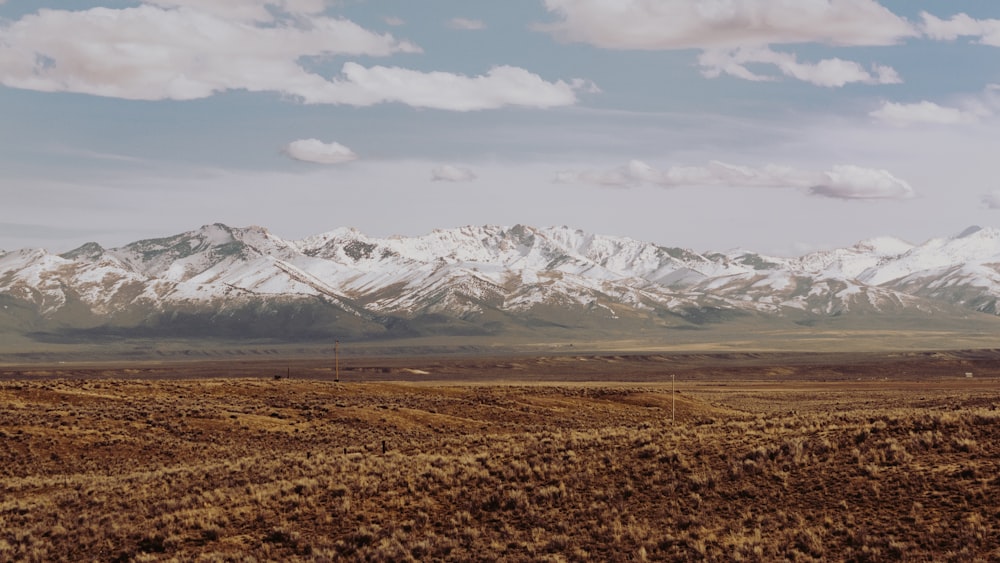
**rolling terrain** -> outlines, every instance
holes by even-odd
[[[923,353],[478,356],[354,358],[344,361],[338,383],[328,362],[300,359],[296,363],[220,361],[31,365],[3,369],[0,378],[0,559],[34,561],[65,559],[126,561],[254,559],[300,561],[816,560],[990,560],[1000,557],[998,476],[1000,353],[971,351]]]

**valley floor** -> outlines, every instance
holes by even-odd
[[[317,560],[454,560],[509,561],[650,560],[1000,560],[1000,390],[994,351],[939,354],[840,356],[587,356],[371,360],[344,363],[337,383],[325,362],[219,363],[7,367],[0,370],[0,560]]]

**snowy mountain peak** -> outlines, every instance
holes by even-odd
[[[212,265],[227,256],[241,255],[245,246],[233,236],[233,229],[223,224],[205,225],[197,230],[168,237],[137,241],[109,252],[138,271],[152,276],[161,276],[170,271],[170,279],[180,279],[185,274],[196,273]]]
[[[71,260],[94,260],[101,256],[105,253],[105,249],[99,244],[95,242],[88,242],[73,250],[60,255],[62,257]]]
[[[230,227],[220,223],[205,225],[196,230],[167,237],[141,240],[129,244],[124,248],[146,255],[152,255],[165,252],[180,256],[186,256],[213,247],[217,247],[234,242],[233,231]]]
[[[884,236],[867,239],[858,243],[853,247],[860,252],[869,253],[880,256],[899,256],[913,249],[914,245],[903,240],[895,237]]]
[[[974,225],[967,228],[961,233],[954,238],[964,238],[972,235],[977,233],[982,230],[983,230],[981,226]]]

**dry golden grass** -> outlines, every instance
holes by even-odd
[[[991,379],[902,382],[683,382],[674,398],[668,382],[631,384],[441,385],[258,378],[167,380],[91,379],[21,380],[0,382],[0,561],[105,560],[134,561],[357,560],[602,561],[609,560],[1000,560],[1000,385]],[[676,398],[676,423],[670,423],[672,399]]]

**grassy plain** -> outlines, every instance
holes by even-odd
[[[336,382],[330,361],[246,359],[207,362],[26,365],[0,367],[0,560],[238,561],[431,560],[531,561],[680,560],[1000,560],[1000,352],[988,350],[959,352],[545,355],[345,359]]]

